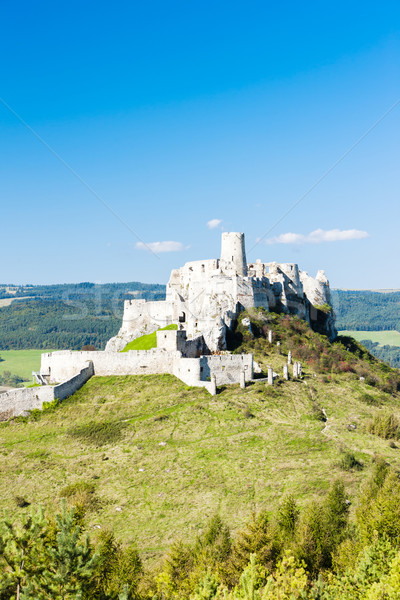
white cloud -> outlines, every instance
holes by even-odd
[[[181,242],[171,241],[158,241],[156,242],[145,243],[143,242],[136,242],[136,248],[142,250],[146,250],[151,251],[157,254],[158,253],[176,252],[184,250],[184,246]]]
[[[355,229],[343,230],[335,229],[329,230],[317,229],[306,235],[297,233],[285,233],[273,238],[266,240],[266,244],[315,244],[327,242],[332,242],[364,239],[370,237],[367,232]]]
[[[222,222],[222,220],[218,219],[213,219],[207,222],[207,227],[210,229],[214,229],[218,227]]]

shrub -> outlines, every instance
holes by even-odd
[[[14,499],[17,506],[17,507],[22,508],[24,508],[30,505],[30,501],[29,503],[24,497],[17,495]]]
[[[322,422],[326,422],[327,418],[325,413],[323,409],[315,402],[313,402],[312,407],[312,414],[313,418],[317,420]]]
[[[358,461],[354,455],[350,452],[345,452],[339,464],[340,468],[346,471],[358,470],[362,470],[364,466],[362,462]]]
[[[163,413],[154,417],[154,419],[153,419],[155,422],[162,421],[169,419],[169,415],[165,413]]]
[[[100,507],[100,503],[95,494],[95,487],[92,482],[80,481],[73,484],[70,484],[62,489],[60,493],[60,498],[66,498],[70,503],[78,508],[78,514],[84,514],[88,511],[95,511]]]
[[[249,408],[246,408],[243,413],[245,418],[254,418],[254,414],[251,412]]]
[[[396,440],[400,439],[400,423],[396,416],[392,413],[389,412],[380,413],[375,415],[371,422],[368,424],[367,429],[369,432],[385,439],[392,439]]]
[[[378,398],[370,394],[366,393],[362,393],[360,396],[360,401],[366,404],[371,406],[375,406],[380,405],[380,402]]]
[[[126,423],[116,422],[99,422],[91,421],[85,424],[77,426],[69,430],[68,434],[72,437],[76,438],[86,443],[94,444],[96,446],[100,446],[117,442],[122,438],[124,428],[128,427]]]

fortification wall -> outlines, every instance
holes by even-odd
[[[249,381],[253,379],[253,354],[244,354],[236,355],[224,354],[220,355],[202,356],[199,361],[200,363],[200,379],[205,380],[211,377],[211,374],[215,375],[217,385],[240,383],[240,373],[245,372],[245,380]]]
[[[54,391],[54,399],[57,399],[61,401],[67,398],[73,394],[85,384],[94,374],[94,367],[92,361],[89,361],[86,366],[82,368],[80,372],[76,375],[67,380],[60,384],[55,386],[51,386]],[[48,389],[43,387],[42,389]]]
[[[211,378],[211,375],[215,375],[217,385],[240,383],[240,375],[244,370],[246,381],[250,381],[253,377],[253,354],[232,355],[228,354],[203,356],[199,358],[180,358],[175,361],[174,366],[174,375],[183,381],[188,385],[195,386],[203,386],[203,383],[208,383]]]
[[[70,379],[59,385],[55,386],[47,386],[28,388],[20,388],[4,393],[0,395],[0,421],[5,421],[18,416],[26,416],[32,409],[42,409],[44,402],[51,402],[56,399],[61,401],[73,394],[93,375],[93,365],[89,362],[80,372]]]
[[[175,307],[171,301],[146,301],[141,299],[139,300],[127,300],[124,304],[124,311],[122,327],[123,330],[131,330],[136,328],[139,320],[141,327],[141,336],[145,333],[150,333],[155,330],[152,326],[157,328],[161,328],[174,322],[174,317]],[[148,329],[145,325],[149,325]]]
[[[54,400],[54,388],[51,386],[43,386],[45,387],[29,388],[22,388],[9,391],[0,395],[0,421],[5,421],[17,416],[29,414],[27,413],[33,409],[41,409],[44,402],[50,402]]]
[[[173,373],[174,356],[180,354],[154,349],[148,351],[110,352],[97,351],[93,352],[84,352],[64,351],[42,354],[41,373],[50,377],[50,381],[64,381],[76,375],[85,365],[88,360],[93,361],[94,374],[99,376],[153,374]]]

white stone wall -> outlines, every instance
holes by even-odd
[[[186,340],[186,331],[176,330],[161,330],[156,332],[157,344],[157,349],[161,349],[172,352],[179,351],[183,353],[185,348]]]
[[[51,402],[55,399],[62,401],[77,391],[93,374],[93,366],[91,362],[72,378],[57,386],[47,386],[28,388],[18,388],[0,395],[0,421],[8,420],[17,416],[26,416],[32,409],[42,409],[44,402]]]
[[[41,367],[41,374],[50,376],[52,382],[64,381],[78,374],[88,360],[93,361],[94,374],[100,376],[125,375],[152,374],[172,373],[174,360],[176,353],[154,349],[147,351],[111,352],[99,351],[83,351],[79,352],[69,351],[64,351],[42,354]]]
[[[81,369],[79,373],[67,380],[60,384],[55,386],[51,386],[54,391],[54,399],[63,400],[75,393],[81,387],[94,375],[94,367],[92,361],[88,361],[85,366]],[[45,390],[45,387],[40,388]]]
[[[200,359],[196,358],[185,358],[177,357],[174,363],[173,370],[173,374],[178,378],[188,385],[194,386],[201,385],[200,368]]]
[[[44,402],[50,402],[54,400],[54,388],[51,386],[43,386],[45,387],[25,388],[20,388],[4,393],[0,395],[0,421],[5,421],[17,416],[29,414],[27,413],[33,409],[41,409]]]
[[[245,372],[245,381],[251,381],[253,378],[253,354],[223,354],[219,355],[204,356],[199,359],[200,363],[200,379],[206,380],[215,374],[217,385],[240,383],[240,373]]]

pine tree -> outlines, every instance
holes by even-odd
[[[65,600],[80,600],[92,577],[99,557],[93,554],[93,550],[87,536],[82,539],[81,528],[75,521],[75,508],[68,509],[66,503],[62,503],[61,513],[56,515],[56,530],[55,539],[46,546],[46,568],[36,577],[32,578],[21,596],[21,600]]]
[[[230,564],[231,584],[237,582],[240,575],[248,565],[251,555],[256,553],[258,562],[267,568],[271,568],[280,552],[279,543],[274,533],[267,511],[263,511],[258,514],[253,514],[251,519],[246,525],[244,529],[239,532],[233,544]]]
[[[0,524],[0,593],[9,591],[18,600],[22,599],[25,588],[30,579],[36,576],[44,567],[44,548],[43,543],[46,533],[46,522],[41,509],[23,517],[20,524],[13,524],[7,518]]]
[[[133,544],[124,548],[116,541],[114,534],[110,531],[104,531],[99,535],[97,552],[99,558],[90,589],[87,595],[88,600],[93,598],[94,600],[117,599],[122,588],[127,595],[127,600],[131,600],[137,597],[137,590],[139,578],[143,571],[142,564],[136,546]]]
[[[279,528],[284,535],[286,540],[287,540],[288,535],[291,539],[294,536],[300,512],[296,502],[293,496],[287,496],[282,502],[280,506],[278,511],[278,515],[277,519]]]

